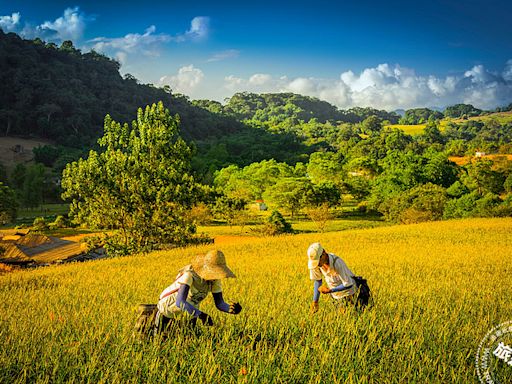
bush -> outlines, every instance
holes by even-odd
[[[502,217],[511,217],[512,215],[512,193],[507,195],[502,203],[494,208],[494,212],[495,216]]]
[[[332,218],[333,216],[331,212],[327,203],[314,207],[307,208],[307,214],[311,220],[315,223],[319,231],[323,233],[327,224]]]
[[[48,229],[48,226],[44,217],[36,217],[33,222],[32,229],[35,231],[43,231]]]
[[[67,227],[68,225],[68,221],[64,216],[60,215],[58,216],[57,216],[55,220],[52,224],[54,228],[58,229]]]
[[[475,209],[473,213],[474,216],[485,217],[492,217],[496,215],[495,209],[503,202],[497,195],[491,193],[487,193],[487,194],[477,201]]]
[[[379,206],[379,211],[384,214],[386,220],[390,221],[407,222],[414,222],[430,220],[437,220],[442,218],[445,205],[447,200],[446,191],[443,187],[431,183],[427,183],[403,192],[393,198],[387,200]]]
[[[430,211],[425,211],[414,208],[411,207],[403,211],[400,216],[400,222],[407,224],[411,224],[425,222],[434,220],[434,214]]]
[[[454,218],[463,218],[472,216],[474,210],[476,206],[476,202],[480,199],[480,195],[476,192],[472,192],[461,197],[457,199],[452,199],[447,202],[444,209],[443,218],[447,219]]]
[[[201,202],[193,207],[190,211],[189,215],[191,220],[195,223],[200,225],[204,225],[209,224],[212,220],[213,218],[212,213],[210,209],[206,204]]]
[[[87,252],[90,252],[96,249],[101,248],[105,245],[105,236],[100,235],[96,235],[94,236],[90,236],[86,237],[81,241],[86,244],[87,249],[86,247]]]
[[[271,214],[264,228],[264,234],[273,236],[285,233],[289,233],[293,232],[291,224],[287,222],[279,211],[275,210]]]

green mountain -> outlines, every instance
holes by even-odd
[[[59,144],[77,147],[93,143],[102,133],[104,116],[109,113],[116,121],[129,122],[135,117],[137,108],[162,100],[172,113],[179,113],[181,119],[183,136],[188,139],[202,139],[206,137],[221,136],[241,130],[243,126],[230,117],[213,114],[206,110],[195,106],[183,95],[171,95],[164,90],[151,85],[141,84],[131,75],[121,76],[119,72],[120,63],[96,52],[81,53],[70,41],[66,41],[59,47],[52,43],[45,43],[39,39],[25,40],[13,33],[4,34],[0,28],[0,134],[53,139]]]

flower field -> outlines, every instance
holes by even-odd
[[[215,322],[213,327],[171,334],[167,340],[139,341],[132,336],[136,315],[133,309],[140,303],[154,303],[162,290],[173,281],[178,269],[185,265],[195,254],[204,252],[213,246],[195,247],[135,256],[43,268],[0,276],[0,382],[11,383],[38,382],[124,382],[146,382],[213,383],[217,382],[354,383],[400,383],[405,382],[476,383],[475,355],[479,342],[490,328],[512,318],[510,291],[512,284],[512,219],[474,219],[318,233],[227,241],[227,237],[219,244],[237,278],[223,281],[226,301],[239,301],[244,309],[238,316],[227,315],[216,310],[210,297],[201,308],[212,316]],[[361,314],[350,308],[340,311],[323,295],[319,313],[309,315],[312,288],[307,269],[306,248],[313,241],[320,241],[327,250],[341,256],[353,271],[367,278],[375,298],[374,306]]]

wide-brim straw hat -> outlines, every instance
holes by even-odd
[[[212,250],[204,255],[198,255],[191,264],[194,270],[202,279],[207,280],[215,280],[225,278],[232,278],[236,277],[234,273],[227,266],[225,257],[222,251],[218,250]]]

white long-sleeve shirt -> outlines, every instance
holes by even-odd
[[[336,299],[340,299],[352,295],[356,292],[356,285],[353,278],[354,274],[347,266],[343,260],[334,254],[328,254],[329,258],[329,265],[326,264],[321,267],[317,267],[313,269],[310,269],[310,276],[311,280],[321,280],[323,275],[325,279],[327,286],[332,289],[341,285],[346,286],[344,287],[352,286],[352,288],[338,292],[331,293],[331,296]]]

